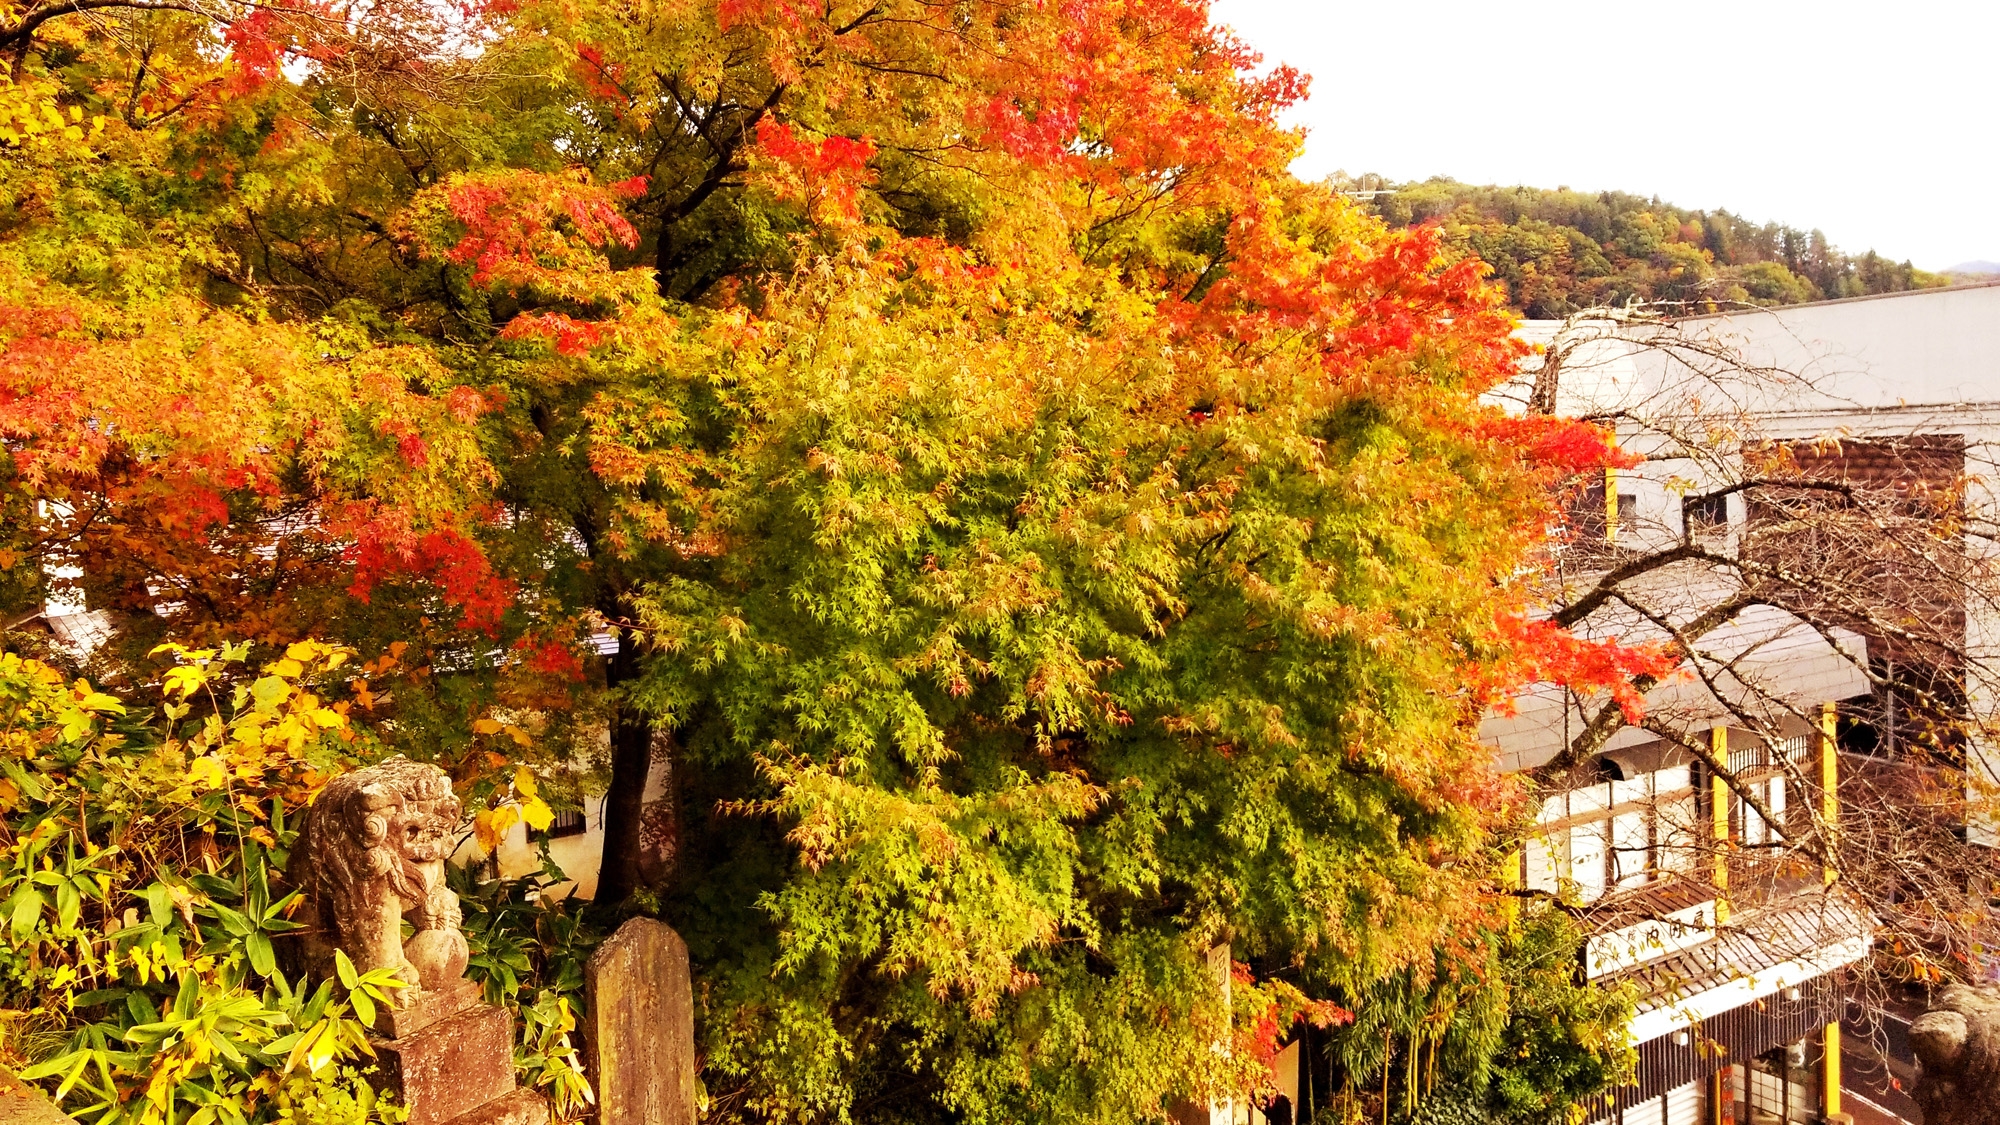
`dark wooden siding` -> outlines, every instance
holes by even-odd
[[[1816,621],[1846,626],[1866,638],[1871,668],[1884,685],[1869,704],[1850,709],[1844,741],[1850,749],[1957,765],[1964,746],[1956,731],[1965,714],[1963,654],[1966,622],[1963,592],[1968,566],[1955,534],[1935,535],[1962,519],[1967,444],[1961,435],[1911,435],[1892,440],[1790,443],[1745,451],[1768,462],[1758,473],[1774,481],[1747,491],[1746,559],[1813,576],[1803,588],[1778,581],[1768,593],[1773,601]],[[1799,486],[1813,483],[1839,485],[1841,493]]]
[[[1744,1063],[1767,1051],[1815,1035],[1839,1017],[1845,999],[1844,973],[1813,978],[1799,986],[1799,999],[1789,1000],[1783,992],[1707,1019],[1686,1032],[1687,1043],[1678,1043],[1678,1032],[1639,1045],[1637,1084],[1619,1089],[1614,1100],[1619,1110],[1718,1072],[1731,1064]]]

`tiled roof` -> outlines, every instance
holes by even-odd
[[[1825,951],[1873,936],[1874,920],[1843,894],[1813,892],[1733,916],[1713,939],[1603,978],[1608,982],[1634,982],[1641,988],[1637,1008],[1640,1015],[1680,1005],[1721,987],[1772,972],[1782,966],[1811,961]]]
[[[1647,714],[1690,729],[1730,716],[1734,709],[1780,721],[1787,716],[1787,707],[1806,707],[1868,693],[1870,686],[1865,676],[1865,643],[1847,630],[1834,630],[1838,646],[1785,610],[1755,604],[1724,625],[1702,636],[1695,644],[1695,659],[1723,696],[1690,674],[1671,678],[1646,694]],[[1480,738],[1494,747],[1501,770],[1529,770],[1550,760],[1585,726],[1586,711],[1593,713],[1609,700],[1578,706],[1565,691],[1551,684],[1537,684],[1515,699],[1510,713],[1492,713],[1480,724]],[[1583,632],[1598,636],[1618,636],[1630,642],[1656,641],[1664,637],[1656,628],[1607,613],[1594,615]],[[1655,734],[1630,726],[1614,734],[1602,749],[1611,751],[1654,740]],[[1724,595],[1692,589],[1683,596],[1692,610],[1717,603]]]
[[[83,611],[69,614],[50,614],[43,617],[55,642],[78,657],[86,657],[111,637],[112,623],[108,614],[103,611]]]

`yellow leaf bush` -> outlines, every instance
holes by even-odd
[[[341,709],[323,698],[347,651],[306,641],[247,677],[248,644],[199,649],[167,644],[155,653],[175,661],[160,678],[160,719],[154,726],[113,695],[34,660],[0,653],[0,965],[0,1061],[49,1084],[71,1114],[93,1125],[202,1125],[289,1121],[361,1123],[401,1121],[404,1111],[376,1096],[364,1077],[371,1056],[365,1025],[395,982],[379,971],[311,985],[280,970],[273,939],[295,925],[284,917],[296,897],[272,888],[294,817],[326,776],[348,764],[353,734]]]

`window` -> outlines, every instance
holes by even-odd
[[[585,815],[580,811],[560,811],[555,813],[548,831],[549,838],[557,838],[584,834],[587,828]]]
[[[1730,1085],[1740,1122],[1768,1122],[1772,1125],[1807,1125],[1818,1120],[1820,1098],[1818,1077],[1807,1064],[1802,1042],[1768,1052],[1744,1064],[1736,1064],[1730,1068]]]
[[[1692,534],[1726,527],[1728,523],[1728,499],[1726,495],[1714,495],[1686,499],[1683,503],[1683,512],[1688,532]]]
[[[1619,534],[1630,533],[1636,527],[1638,499],[1634,492],[1611,492],[1607,504],[1607,491],[1616,487],[1615,470],[1578,479],[1565,499],[1565,522],[1575,543],[1614,542]],[[1606,524],[1614,510],[1616,517],[1615,525]]]
[[[1582,901],[1591,902],[1603,896],[1607,886],[1607,830],[1610,822],[1603,820],[1593,820],[1577,824],[1570,831],[1570,849],[1569,878],[1575,883],[1578,896]]]
[[[1540,831],[1525,844],[1524,885],[1530,889],[1573,895],[1582,902],[1592,902],[1608,893],[1644,886],[1662,871],[1692,870],[1700,838],[1695,836],[1697,811],[1689,767],[1679,766],[1645,773],[1629,780],[1614,780],[1581,787],[1545,799],[1538,823]]]
[[[1652,868],[1651,818],[1647,809],[1640,808],[1619,813],[1611,820],[1613,883],[1617,889],[1625,889],[1646,883]]]
[[[1686,872],[1694,870],[1705,839],[1700,835],[1701,819],[1696,795],[1691,786],[1691,773],[1687,766],[1660,771],[1657,782],[1659,796],[1655,804],[1658,866],[1663,872]]]
[[[1576,542],[1601,541],[1606,537],[1606,482],[1603,474],[1597,474],[1583,482],[1565,501],[1566,521]]]
[[[1787,784],[1785,776],[1781,774],[1753,782],[1748,785],[1754,795],[1763,800],[1776,819],[1778,827],[1774,828],[1749,802],[1743,800],[1740,794],[1736,797],[1744,844],[1751,846],[1777,846],[1783,844],[1783,837],[1780,830],[1786,823]]]

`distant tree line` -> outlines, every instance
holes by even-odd
[[[1510,303],[1528,317],[1558,319],[1585,308],[1636,301],[1777,305],[1941,286],[1953,279],[1885,259],[1873,251],[1851,256],[1832,246],[1820,230],[1805,231],[1775,223],[1757,224],[1723,210],[1688,210],[1632,193],[1470,185],[1442,178],[1396,185],[1375,174],[1353,177],[1337,172],[1328,182],[1395,226],[1437,223],[1450,250],[1483,258],[1507,289]]]

